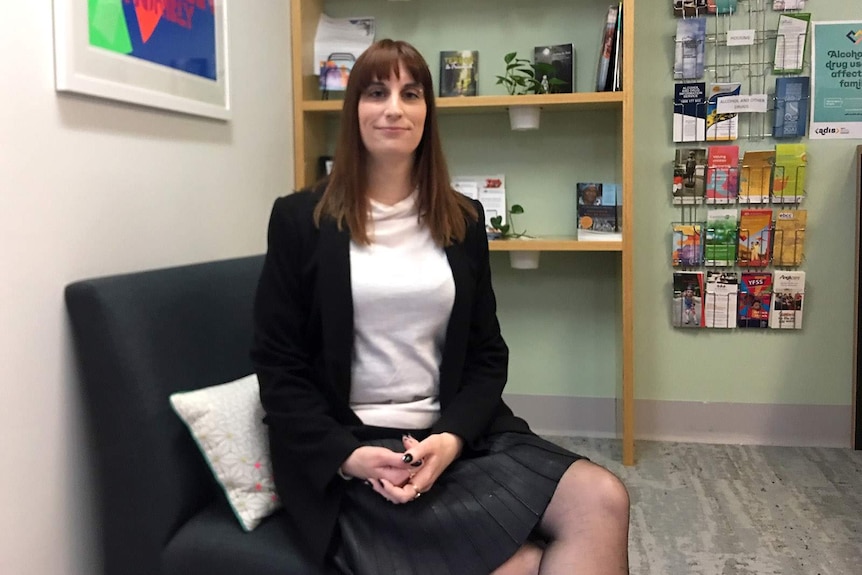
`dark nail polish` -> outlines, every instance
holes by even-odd
[[[372,485],[372,483],[368,480],[367,479],[362,482],[367,486],[371,487]]]
[[[422,460],[418,460],[410,464],[412,468],[413,467],[418,467],[422,465]]]
[[[407,463],[411,463],[413,460],[413,456],[409,453],[405,453],[402,458],[403,462]]]

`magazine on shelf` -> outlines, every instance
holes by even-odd
[[[439,93],[440,97],[476,96],[478,92],[477,87],[479,54],[477,50],[469,51],[440,51],[440,66]]]
[[[704,326],[703,302],[704,282],[704,272],[673,272],[672,314],[672,325],[676,327],[699,328]]]
[[[706,137],[707,141],[730,141],[738,139],[738,126],[739,118],[737,113],[718,113],[719,98],[740,95],[741,89],[741,83],[721,83],[711,85],[707,100]]]
[[[793,144],[777,144],[775,148],[775,155],[772,185],[772,202],[779,204],[788,204],[799,203],[804,199],[807,167],[807,144],[795,143]]]
[[[695,18],[687,18],[678,20],[675,41],[674,72],[674,79],[698,79],[704,76],[704,60],[706,36],[706,18],[702,17]]]
[[[777,77],[775,88],[775,104],[773,138],[799,138],[805,136],[807,132],[810,94],[810,78],[802,76]]]
[[[507,219],[507,209],[505,185],[505,176],[501,174],[485,176],[460,176],[454,177],[451,183],[455,190],[473,199],[479,200],[485,213],[485,223],[487,228],[492,228],[490,218],[501,215],[503,225]]]
[[[738,7],[738,0],[707,0],[707,6],[709,14],[732,14],[736,12]]]
[[[677,16],[696,16],[706,14],[708,9],[708,0],[672,0],[674,14]]]
[[[607,90],[609,76],[612,78],[612,67],[615,38],[615,34],[617,26],[619,13],[619,5],[610,5],[608,10],[599,51],[599,59],[597,75],[596,90],[600,92]]]
[[[692,83],[675,83],[674,96],[673,125],[673,142],[700,142],[706,140],[706,85],[702,81]]]
[[[772,295],[772,274],[768,272],[745,272],[741,274],[740,291],[738,298],[738,326],[742,328],[767,328],[769,324],[769,319]]]
[[[578,231],[587,230],[595,232],[619,232],[617,193],[617,185],[610,183],[576,183],[577,203]]]
[[[717,145],[708,148],[707,163],[706,204],[728,204],[736,201],[738,193],[739,175],[739,147],[735,145]]]
[[[321,13],[319,18],[314,40],[313,52],[315,65],[314,74],[320,76],[319,82],[321,90],[345,90],[347,79],[355,61],[375,40],[375,19],[367,17],[357,18],[333,18]]]
[[[672,263],[673,267],[680,267],[699,266],[703,264],[703,226],[699,223],[675,223],[672,227]]]
[[[739,216],[738,237],[739,246],[737,260],[740,267],[766,267],[770,262],[771,247],[772,209],[742,209]]]
[[[738,197],[739,203],[761,204],[769,201],[773,167],[775,156],[774,150],[766,151],[746,151],[743,155],[740,171],[740,180]]]
[[[705,184],[707,160],[707,148],[682,148],[676,150],[672,189],[673,203],[677,205],[696,204],[703,203],[705,194]]]
[[[575,77],[575,53],[573,43],[563,44],[534,47],[534,62],[548,64],[552,66],[554,70],[554,77],[565,83],[564,85],[559,85],[549,86],[549,93],[570,93],[575,91],[574,81]]]
[[[610,91],[620,91],[622,88],[622,70],[623,44],[623,18],[624,4],[620,1],[617,16],[617,23],[615,31],[613,56],[612,63],[612,72],[609,76],[607,90]]]
[[[775,329],[801,329],[802,325],[805,288],[805,271],[776,271],[775,275],[769,320],[769,327]]]
[[[802,72],[811,14],[798,12],[786,13],[779,14],[774,57],[774,72],[781,74],[798,74]]]
[[[715,209],[707,211],[707,220],[705,226],[704,253],[704,265],[714,267],[724,267],[734,265],[736,258],[737,236],[737,211],[733,209]]]
[[[801,264],[804,256],[805,239],[807,220],[807,210],[800,209],[796,210],[781,210],[776,214],[775,221],[773,257],[773,265],[778,266],[786,266],[793,267]]]
[[[773,9],[777,11],[804,9],[806,4],[806,0],[773,0]]]
[[[737,272],[717,271],[711,271],[707,273],[706,290],[704,301],[704,313],[705,327],[712,328],[737,328],[737,318],[739,279]]]

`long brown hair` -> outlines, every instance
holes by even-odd
[[[322,197],[314,212],[315,223],[319,226],[321,218],[325,216],[334,218],[340,229],[346,224],[353,240],[361,244],[370,244],[366,227],[369,205],[367,194],[367,151],[362,141],[359,127],[358,110],[360,96],[372,82],[386,79],[393,75],[400,79],[400,64],[422,86],[426,105],[426,115],[422,137],[414,155],[412,183],[419,191],[417,200],[419,216],[429,230],[437,245],[446,246],[465,237],[468,217],[476,221],[479,215],[470,201],[451,187],[449,174],[440,139],[431,73],[423,57],[413,46],[406,42],[383,39],[370,46],[356,61],[350,73],[344,99],[339,136],[332,171]]]

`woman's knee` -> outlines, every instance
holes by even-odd
[[[588,516],[594,513],[605,517],[628,521],[630,501],[628,492],[622,481],[615,475],[606,469],[589,461],[582,460],[573,464],[561,479],[555,499],[559,495],[562,500],[563,506],[581,516]]]
[[[596,503],[600,506],[601,510],[615,517],[628,520],[630,505],[630,500],[628,491],[623,482],[614,474],[606,469],[596,465],[595,477],[593,481]]]

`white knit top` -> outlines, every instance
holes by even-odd
[[[446,331],[455,295],[454,282],[445,252],[435,244],[428,230],[417,220],[416,191],[411,196],[391,206],[371,200],[369,236],[373,242],[368,246],[350,245],[351,284],[354,308],[354,342],[350,404],[355,413],[367,425],[412,429],[429,428],[438,419],[440,409],[438,397],[439,371]]]

